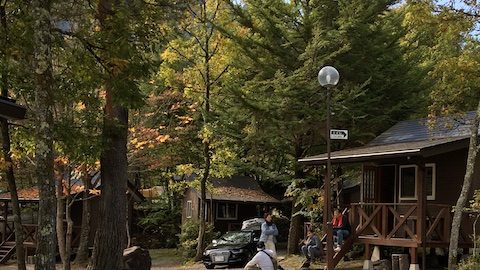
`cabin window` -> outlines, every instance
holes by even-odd
[[[414,165],[407,165],[405,166],[400,166],[400,182],[399,186],[400,196],[400,200],[403,200],[416,199],[416,177],[417,167]]]
[[[186,204],[186,216],[187,218],[191,218],[192,216],[192,201],[190,200],[188,200]]]
[[[217,205],[216,214],[216,218],[220,220],[235,220],[237,219],[238,209],[238,205],[236,204],[230,203],[226,203],[218,202]]]
[[[404,166],[400,166],[399,185],[399,194],[400,200],[417,200],[417,177],[416,179],[417,171],[417,165],[406,165]],[[425,179],[427,183],[426,186],[427,200],[435,200],[436,178],[436,169],[435,164],[425,164]]]

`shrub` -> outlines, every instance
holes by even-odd
[[[141,245],[149,248],[172,248],[178,246],[178,234],[180,233],[181,213],[179,207],[171,207],[166,200],[160,200],[155,202],[148,202],[143,204],[138,208],[144,213],[144,217],[140,219],[138,224],[143,231],[140,237],[137,238]]]
[[[465,270],[480,269],[480,256],[471,256],[466,260],[461,262],[458,267],[458,270]]]
[[[179,247],[183,257],[187,259],[193,258],[195,256],[198,242],[197,240],[198,236],[199,226],[199,221],[189,220],[182,224],[181,231],[179,238],[180,242]],[[205,240],[205,244],[209,244],[211,241],[219,236],[219,234],[214,232],[214,225],[206,223],[206,228],[204,240]]]

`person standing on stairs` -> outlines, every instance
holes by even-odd
[[[342,244],[343,246],[344,239],[350,235],[350,225],[347,217],[341,213],[339,209],[335,209],[333,214],[333,218],[332,222],[333,226],[333,235],[336,236],[337,242],[336,241],[336,246],[334,249],[335,252],[339,252],[341,249]]]
[[[276,240],[276,236],[278,236],[278,230],[276,226],[273,222],[273,218],[271,213],[265,213],[264,218],[265,218],[265,222],[261,225],[261,235],[259,241],[261,241],[265,243],[265,248],[274,252],[274,257],[276,257],[276,246],[275,248]]]

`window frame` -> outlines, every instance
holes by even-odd
[[[436,164],[434,163],[427,163],[426,165],[425,163],[425,168],[430,167],[432,168],[432,195],[428,195],[427,193],[427,200],[435,200],[436,196]]]
[[[417,174],[418,169],[417,165],[400,165],[399,168],[399,194],[398,192],[399,199],[400,201],[409,200],[416,200],[418,199],[417,194]],[[402,169],[406,169],[404,168],[415,168],[414,184],[415,186],[414,196],[412,197],[403,197],[402,194]]]
[[[221,202],[217,202],[216,205],[215,209],[216,211],[215,216],[217,220],[238,220],[238,204],[236,203]],[[224,204],[227,208],[228,210],[228,206],[233,204],[234,206],[235,204],[235,213],[234,217],[219,217],[219,206],[220,204]]]
[[[186,205],[186,218],[192,218],[193,212],[193,205],[192,200],[187,200]]]
[[[417,200],[418,200],[417,189],[417,183],[418,167],[419,166],[410,164],[411,165],[401,165],[399,166],[398,189],[398,196],[400,201]],[[403,197],[402,194],[402,169],[404,169],[405,168],[415,168],[415,196],[413,197]],[[427,200],[435,200],[436,196],[436,164],[434,163],[425,163],[425,168],[429,167],[432,168],[432,195],[427,195]]]

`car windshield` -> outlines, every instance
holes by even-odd
[[[217,240],[217,245],[232,244],[242,244],[249,243],[251,240],[251,233],[249,232],[228,232],[223,235]]]

